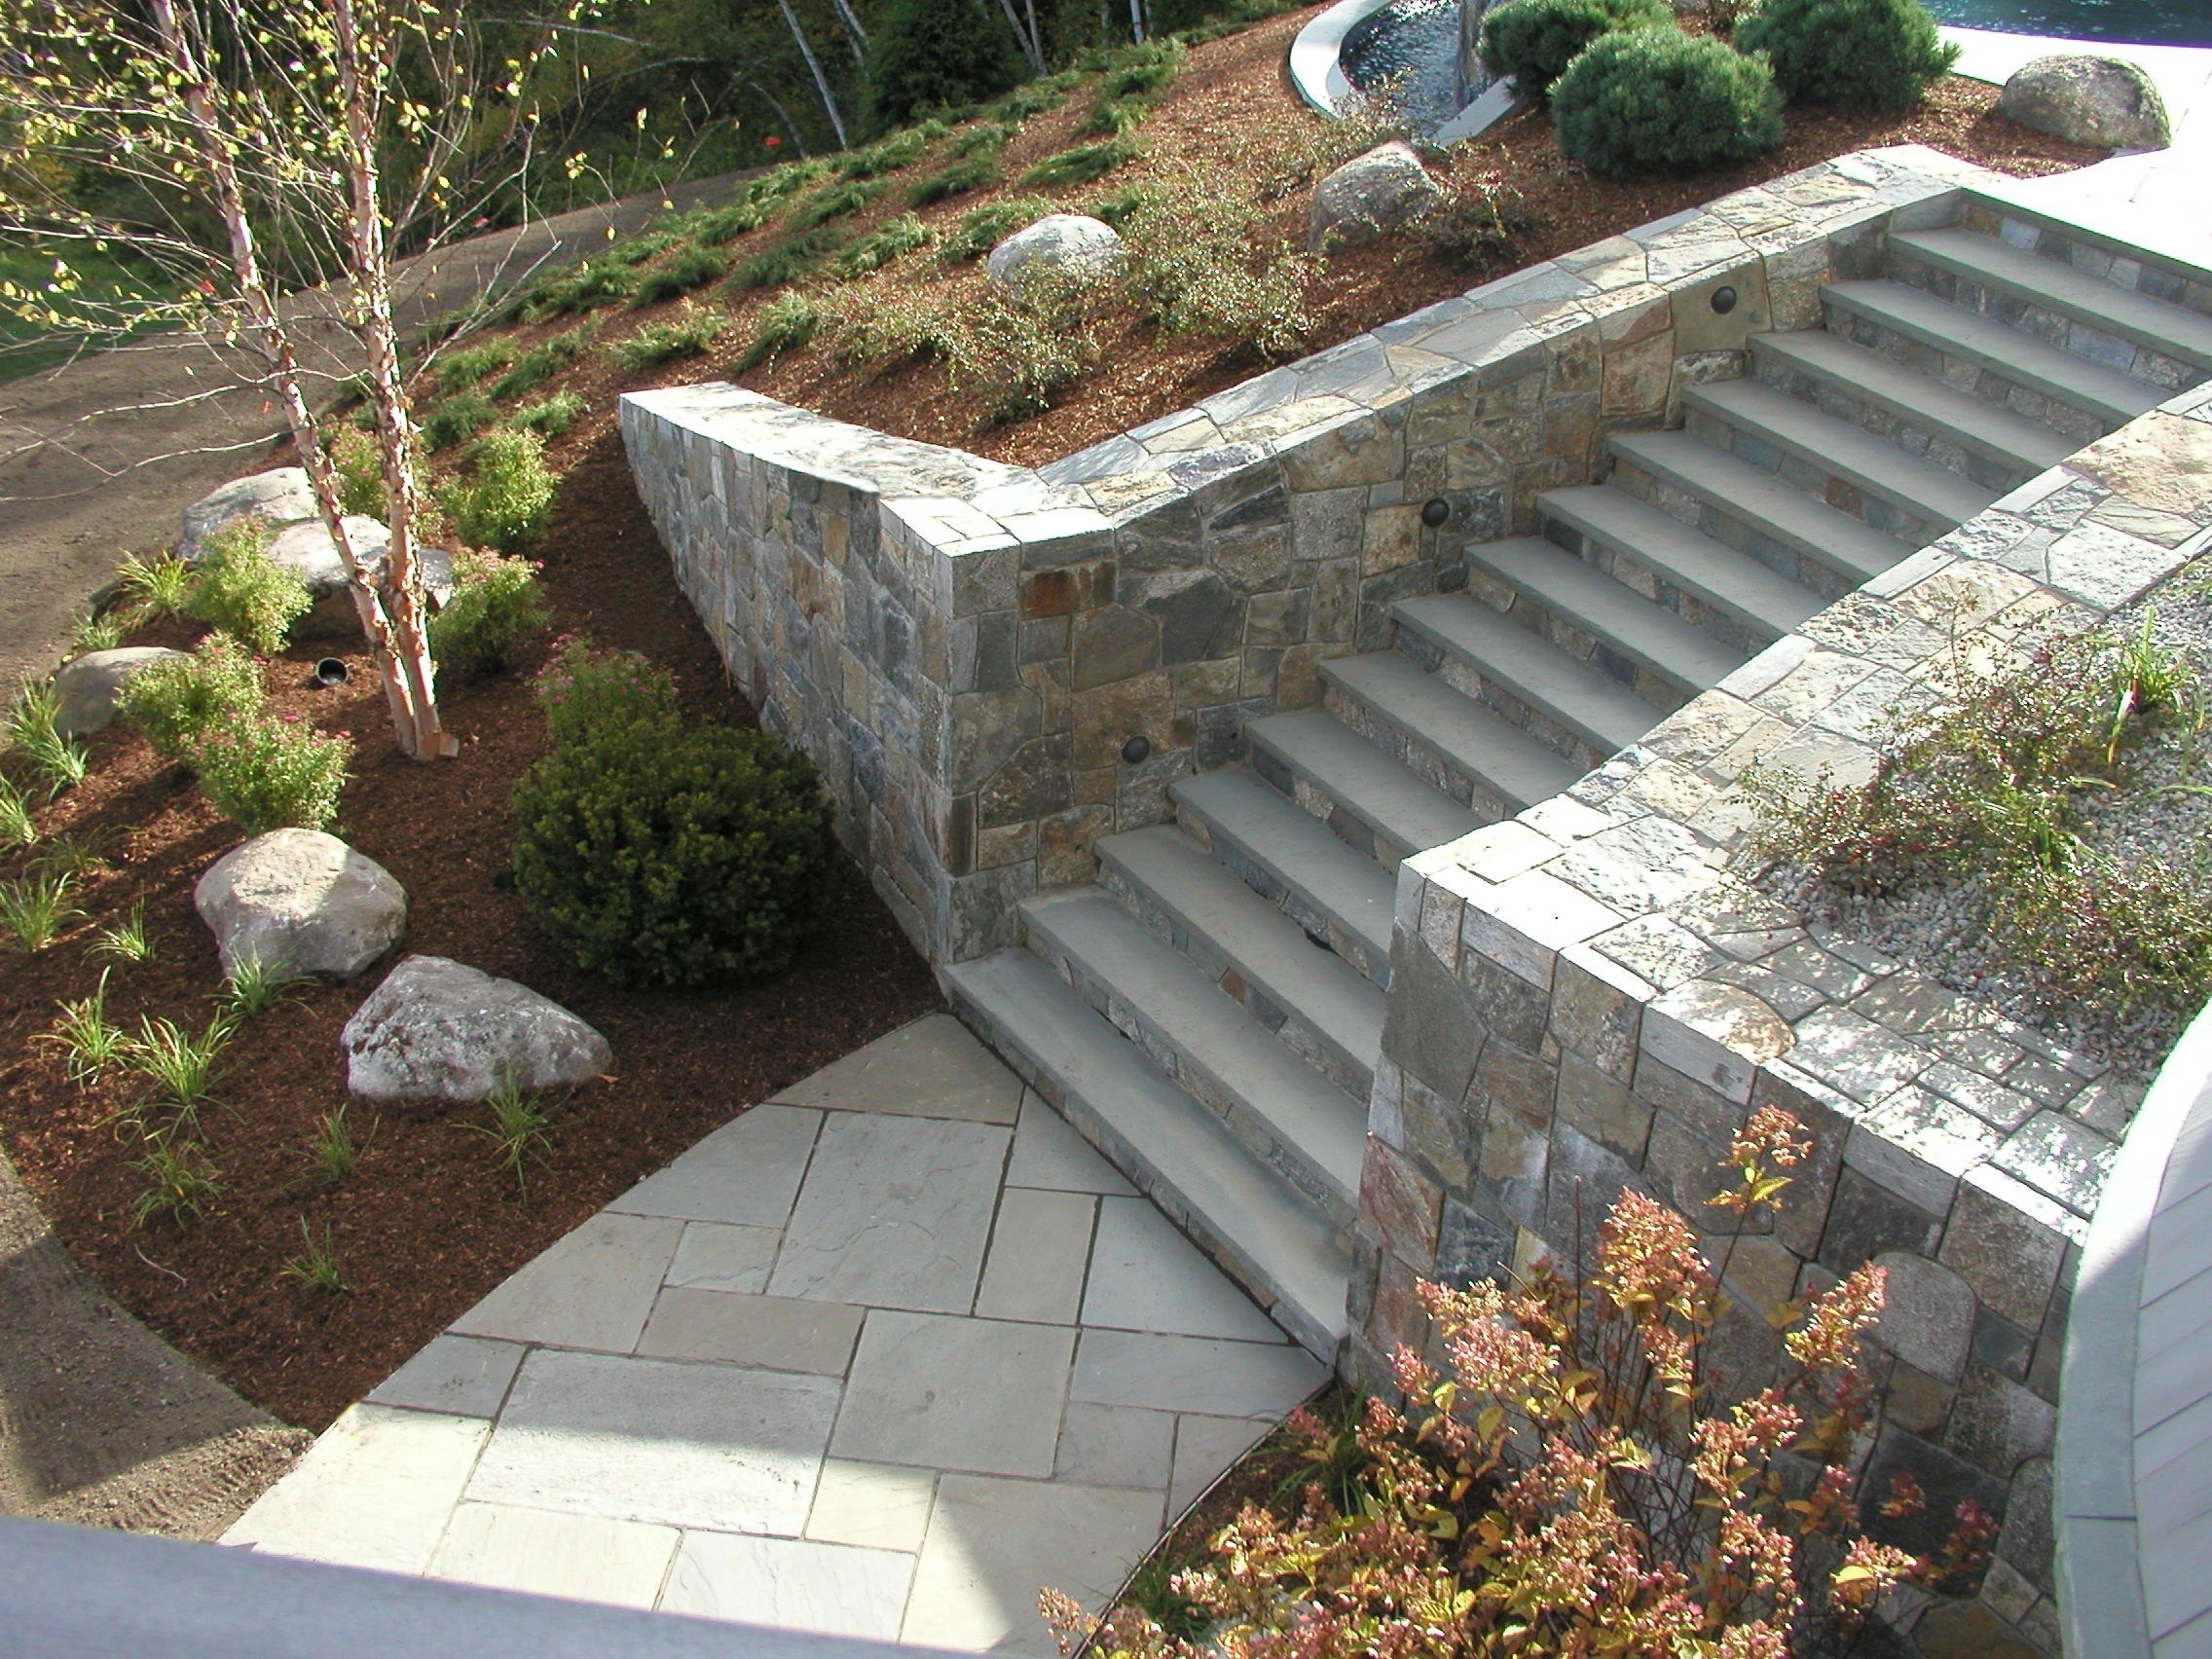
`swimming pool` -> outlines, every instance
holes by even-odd
[[[2039,34],[2085,41],[2212,47],[2212,0],[1925,0],[1930,10],[1941,23],[2002,32]]]
[[[1458,60],[1461,0],[1391,0],[1357,23],[1345,36],[1339,59],[1345,79],[1363,93],[1397,80],[1397,100],[1416,131],[1430,132],[1451,119],[1481,86],[1460,87]]]

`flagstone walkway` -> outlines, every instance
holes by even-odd
[[[1052,1654],[1035,1598],[1048,1585],[1098,1605],[1182,1508],[1326,1374],[955,1020],[939,1014],[883,1038],[745,1114],[616,1201],[514,1275],[335,1424],[225,1537],[285,1555],[761,1624],[968,1649]]]

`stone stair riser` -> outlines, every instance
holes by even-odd
[[[1665,608],[1744,656],[1755,655],[1773,642],[1773,637],[1753,633],[1738,618],[1714,608],[1693,594],[1686,592],[1636,557],[1635,552],[1555,521],[1545,524],[1546,536],[1558,546],[1645,599]],[[1696,526],[1701,513],[1680,521]]]
[[[1594,769],[1609,757],[1542,713],[1527,705],[1507,687],[1492,680],[1464,658],[1441,648],[1410,627],[1399,626],[1396,646],[1402,654],[1456,691],[1487,708],[1539,743],[1585,769]]]
[[[1337,685],[1331,684],[1325,691],[1323,708],[1427,784],[1488,820],[1511,815],[1501,797],[1478,780],[1469,778],[1435,750],[1380,717]]]
[[[1027,947],[1047,963],[1080,997],[1140,1050],[1156,1067],[1224,1124],[1250,1154],[1277,1175],[1299,1198],[1338,1230],[1348,1230],[1356,1219],[1348,1195],[1334,1191],[1330,1183],[1273,1136],[1271,1127],[1243,1110],[1242,1103],[1226,1095],[1201,1066],[1137,1014],[1088,973],[1083,964],[1059,950],[1052,940],[1032,928],[1025,928]]]
[[[1346,803],[1338,800],[1316,782],[1297,772],[1264,748],[1253,746],[1252,756],[1254,773],[1330,830],[1349,847],[1390,870],[1417,849],[1396,844],[1353,813]]]
[[[2101,416],[2013,381],[1978,360],[1938,350],[1936,346],[1832,305],[1826,311],[1826,329],[1853,344],[1878,351],[1909,368],[2043,425],[2083,446],[2107,432],[2111,424]]]
[[[1825,601],[1838,600],[1856,589],[1860,580],[1754,529],[1729,512],[1727,503],[1690,491],[1649,473],[1626,460],[1616,460],[1608,482],[1654,505],[1681,523],[1756,560],[1777,573],[1807,588]]]
[[[1960,227],[1996,238],[2016,248],[2059,261],[2126,291],[2212,316],[2212,282],[2202,274],[2170,267],[2137,249],[2123,252],[2100,245],[2097,240],[2073,227],[2019,216],[1999,205],[1969,197],[1959,219]]]
[[[1653,706],[1658,715],[1672,714],[1696,694],[1620,652],[1573,617],[1484,571],[1469,570],[1467,591],[1513,621]]]
[[[1163,911],[1145,891],[1109,863],[1101,863],[1100,883],[1135,920],[1189,962],[1294,1053],[1353,1098],[1364,1100],[1372,1087],[1372,1075],[1246,978],[1213,945],[1212,941]],[[1325,946],[1314,942],[1309,947],[1319,951]]]
[[[1808,461],[1771,442],[1693,408],[1689,412],[1684,428],[1704,443],[1771,473],[1799,492],[1841,511],[1910,546],[1930,544],[1952,527],[1928,521]]]
[[[1310,897],[1247,855],[1226,835],[1218,834],[1201,814],[1180,807],[1176,826],[1208,851],[1212,857],[1261,898],[1281,910],[1312,939],[1326,940],[1329,948],[1374,983],[1388,988],[1389,969],[1386,957],[1379,958],[1359,938],[1334,921]]]
[[[1837,420],[1849,423],[1898,447],[1903,453],[1941,466],[1990,490],[2008,491],[2035,476],[2032,472],[2009,466],[1963,446],[1945,434],[1924,427],[1866,402],[1829,383],[1754,355],[1755,378]]]
[[[2070,352],[2119,370],[2153,387],[2171,391],[2183,390],[2203,377],[2198,369],[2162,352],[2094,327],[2009,290],[1990,287],[1899,251],[1890,275],[1960,308],[2012,326]]]

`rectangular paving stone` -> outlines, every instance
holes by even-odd
[[[840,1385],[831,1379],[715,1365],[546,1349],[534,1352],[526,1362],[467,1488],[470,1498],[679,1526],[796,1535],[803,1525],[837,1406]]]
[[[798,1106],[1013,1124],[1016,1120],[1023,1087],[1019,1079],[951,1014],[940,1014],[923,1017],[841,1058],[773,1097],[776,1101]]]
[[[936,1471],[830,1458],[823,1465],[804,1535],[819,1541],[911,1552],[921,1548],[935,1495]]]
[[[1008,1186],[1115,1195],[1132,1195],[1136,1190],[1050,1105],[1032,1092],[1025,1096],[1007,1175]]]
[[[873,1307],[964,1313],[971,1309],[1011,1132],[1001,1125],[840,1113],[830,1115],[790,1222],[769,1289],[776,1295],[809,1297]]]
[[[1265,1420],[1186,1414],[1178,1418],[1171,1484],[1168,1494],[1168,1517],[1171,1525],[1212,1483],[1266,1435],[1273,1424]]]
[[[1285,1335],[1243,1292],[1199,1252],[1147,1198],[1102,1198],[1096,1243],[1083,1308],[1083,1324],[1266,1343],[1287,1341]]]
[[[909,1643],[1049,1658],[1058,1651],[1037,1609],[1038,1591],[1048,1587],[1063,1590],[1096,1612],[1157,1539],[1163,1516],[1158,1493],[952,1474],[943,1478],[928,1539],[921,1552],[901,1640]]]
[[[662,1170],[645,1180],[608,1206],[616,1212],[778,1228],[787,1220],[809,1160],[822,1114],[780,1105],[758,1105],[706,1138]]]
[[[677,1249],[683,1226],[674,1219],[602,1212],[554,1244],[454,1322],[454,1333],[627,1353],[636,1344]]]
[[[781,1230],[706,1222],[688,1222],[665,1280],[669,1286],[740,1293],[756,1293],[764,1290],[781,1238]]]
[[[495,1417],[526,1350],[522,1345],[449,1334],[438,1337],[367,1396],[370,1403],[487,1419]]]
[[[272,1554],[403,1573],[421,1573],[428,1564],[488,1436],[490,1426],[481,1419],[365,1404],[348,1409],[290,1472],[261,1496],[223,1536],[226,1543],[251,1545]]]
[[[672,1287],[663,1290],[637,1346],[638,1353],[668,1358],[714,1360],[782,1371],[842,1377],[850,1360],[865,1310],[844,1304]]]
[[[1126,1405],[1228,1417],[1280,1416],[1326,1382],[1329,1373],[1300,1347],[1088,1328],[1079,1342],[1070,1399],[1077,1402]]]
[[[1171,1414],[1129,1407],[1072,1404],[1065,1410],[1053,1479],[1081,1485],[1164,1491],[1172,1475],[1176,1419]]]
[[[1009,1188],[1003,1194],[975,1310],[977,1316],[1073,1325],[1084,1296],[1086,1271],[1090,1255],[1096,1200],[1088,1195]]]
[[[675,1528],[497,1504],[463,1502],[456,1511],[428,1569],[431,1576],[511,1591],[645,1608],[653,1606],[682,1535]]]
[[[1062,1327],[878,1310],[866,1318],[830,1450],[840,1458],[1041,1478],[1051,1474],[1076,1333]]]
[[[916,1562],[912,1554],[808,1541],[700,1531],[685,1532],[660,1603],[661,1611],[731,1620],[782,1629],[889,1641],[897,1638]]]

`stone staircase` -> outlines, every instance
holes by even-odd
[[[1466,591],[1399,602],[1393,649],[1324,663],[1324,706],[1253,720],[1244,730],[1249,764],[1174,784],[1177,823],[1101,839],[1099,884],[1043,894],[1023,904],[1025,944],[949,970],[954,1004],[1049,1098],[1315,1353],[1332,1358],[1344,1333],[1348,1231],[1356,1213],[1368,1093],[1381,1048],[1397,862],[1552,796],[1809,616],[2090,441],[2212,373],[2212,317],[2154,296],[2166,282],[2153,267],[2096,274],[1958,227],[1891,235],[1888,276],[1827,287],[1825,329],[1754,337],[1746,377],[1687,390],[1683,428],[1616,434],[1608,482],[1539,497],[1544,535],[1468,547]]]

